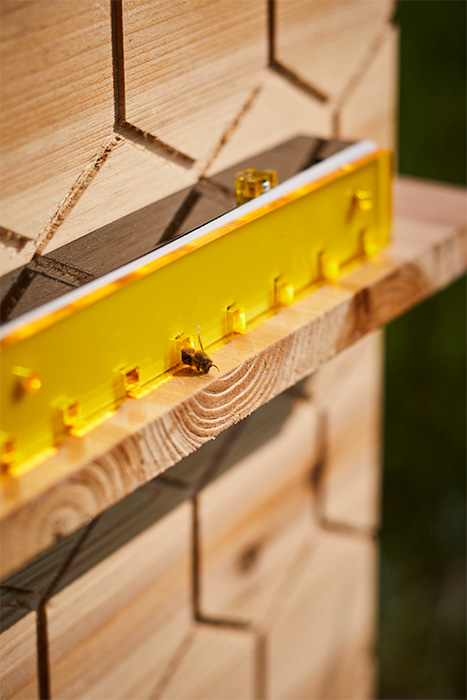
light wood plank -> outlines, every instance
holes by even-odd
[[[83,438],[68,438],[53,457],[15,479],[4,479],[1,497],[2,572],[4,576],[53,543],[57,513],[61,514],[62,535],[69,533],[187,455],[225,429],[313,371],[365,334],[382,326],[457,278],[466,270],[465,215],[462,211],[465,199],[463,190],[430,187],[425,191],[432,210],[436,210],[438,223],[433,224],[411,217],[410,194],[401,187],[395,206],[401,206],[405,217],[395,219],[393,243],[377,257],[345,273],[336,286],[325,285],[248,333],[235,339],[212,356],[220,369],[220,377],[179,375],[143,399],[127,401],[113,417]],[[416,211],[423,197],[422,193],[416,200]]]
[[[222,474],[229,471],[239,463],[243,463],[254,452],[260,450],[280,432],[282,432],[294,408],[295,398],[294,389],[284,392],[256,410],[250,415],[218,435],[215,439],[204,444],[197,450],[179,462],[165,474],[164,480],[180,486],[188,494],[194,495]]]
[[[394,8],[393,0],[326,0],[276,0],[276,60],[290,68],[329,98],[334,100],[339,97],[354,74],[361,68],[372,42],[390,18]]]
[[[47,607],[50,647],[52,697],[102,700],[102,698],[148,698],[189,631],[191,625],[190,592],[190,544],[191,510],[187,503],[178,508],[93,568],[51,599]]]
[[[36,614],[31,612],[3,634],[0,639],[0,699],[5,700],[38,700],[36,642]]]
[[[35,250],[35,245],[32,239],[13,236],[6,234],[0,241],[0,275],[5,275],[16,269],[20,266],[27,264],[33,257]]]
[[[379,500],[381,460],[383,345],[381,330],[368,335],[321,367],[309,380],[309,390],[316,406],[325,412],[325,451],[321,489],[320,515],[325,520],[353,527],[375,530],[379,522]]]
[[[186,493],[159,480],[146,484],[101,515],[98,520],[67,537],[62,538],[60,516],[55,521],[57,543],[37,557],[26,567],[2,583],[1,590],[2,613],[0,626],[3,631],[26,614],[25,604],[37,608],[41,599],[45,595],[56,594],[77,578],[85,573],[105,558],[130,541],[186,500]]]
[[[86,234],[187,187],[198,179],[193,171],[180,167],[139,145],[120,139],[87,188],[63,221],[50,241],[41,251],[46,254]]]
[[[142,0],[134,0],[123,4],[126,99],[126,120],[155,135],[172,146],[198,160],[207,161],[224,133],[247,102],[252,92],[261,81],[261,73],[266,63],[267,50],[266,3],[248,2],[235,3],[218,0],[180,0],[176,3],[167,1],[155,3]]]
[[[162,700],[249,700],[256,696],[256,636],[251,632],[204,625],[196,625],[193,631],[194,636],[190,643],[186,652],[167,683],[156,697]]]
[[[300,134],[321,137],[330,137],[332,129],[330,108],[312,100],[297,89],[275,74],[271,73],[267,77],[256,99],[209,167],[208,175],[219,172],[247,158]]]
[[[1,3],[2,22],[1,145],[2,173],[2,225],[22,235],[36,238],[73,186],[80,173],[94,157],[111,133],[114,119],[110,19],[110,6],[87,0],[78,3],[59,0],[27,0],[23,2],[7,0]]]
[[[286,572],[304,543],[313,540],[315,528],[310,472],[316,458],[319,426],[316,413],[311,403],[299,402],[294,408],[281,430],[265,444],[238,463],[236,467],[215,481],[198,496],[201,610],[205,616],[259,623],[281,586]]]
[[[389,28],[375,54],[348,94],[339,110],[339,135],[344,138],[355,139],[369,138],[375,140],[381,148],[395,148],[396,142],[397,107],[398,89],[397,83],[398,69],[398,31]]]
[[[375,543],[369,539],[345,536],[322,532],[316,545],[302,560],[297,568],[291,573],[280,604],[275,609],[267,633],[267,682],[268,698],[284,700],[365,700],[373,697],[374,665],[372,659],[372,648],[374,637],[377,560]]]
[[[443,226],[448,225],[455,227],[465,225],[466,217],[466,192],[463,187],[455,186],[403,176],[398,176],[394,183],[394,205],[397,215],[407,220],[414,220]]]

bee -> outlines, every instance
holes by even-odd
[[[196,350],[191,346],[182,348],[181,358],[183,363],[184,364],[189,366],[207,375],[211,367],[215,367],[219,372],[219,369],[205,352],[202,343],[200,335],[200,330],[198,325],[198,339],[201,350]]]

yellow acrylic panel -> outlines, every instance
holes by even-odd
[[[390,241],[392,153],[379,150],[261,207],[258,199],[258,209],[184,244],[179,248],[87,294],[85,286],[81,297],[48,315],[20,325],[1,341],[1,411],[4,467],[12,471],[60,443],[68,433],[80,435],[120,405],[127,396],[139,396],[180,368],[181,350],[177,338],[185,334],[192,337],[197,348],[198,325],[206,348],[229,342],[233,332],[247,332],[249,327],[288,305],[322,279],[335,280],[346,263],[377,252]]]

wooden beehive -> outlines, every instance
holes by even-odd
[[[380,327],[456,277],[465,269],[464,206],[461,192],[402,180],[397,184],[394,245],[376,261],[349,272],[337,287],[327,286],[219,351],[220,378],[180,376],[142,399],[130,400],[108,421],[83,438],[69,438],[54,456],[17,479],[2,479],[2,698],[152,698],[238,700],[245,698],[370,698],[377,668],[374,654],[382,392],[382,335]],[[30,295],[40,295],[45,279],[70,288],[94,277],[98,259],[76,267],[63,258],[62,246],[177,192],[208,191],[213,201],[224,196],[213,175],[298,134],[348,139],[371,138],[386,148],[395,144],[397,73],[397,33],[391,24],[393,0],[136,0],[28,1],[2,0],[2,245],[3,302],[9,315]],[[117,258],[124,239],[114,246],[109,228],[108,259]],[[183,197],[167,214],[166,227],[183,208]]]

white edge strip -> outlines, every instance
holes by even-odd
[[[344,164],[353,162],[376,151],[378,147],[374,141],[364,140],[354,144],[297,174],[265,193],[254,199],[231,210],[223,215],[141,257],[51,301],[7,323],[1,328],[0,335],[1,339],[29,324],[55,312],[97,290],[123,277],[138,268],[149,263],[218,228],[269,203],[338,169]]]

